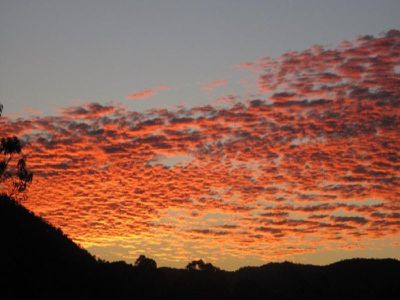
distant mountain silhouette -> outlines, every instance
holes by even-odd
[[[0,299],[189,299],[396,299],[400,294],[400,261],[392,259],[354,259],[342,261],[326,266],[299,265],[287,262],[283,263],[272,263],[259,267],[246,267],[233,272],[224,271],[209,265],[203,270],[189,269],[156,268],[151,259],[141,257],[136,267],[123,262],[111,263],[99,260],[73,242],[59,230],[49,224],[6,196],[0,196]]]

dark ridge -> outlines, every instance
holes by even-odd
[[[96,259],[65,236],[60,229],[56,229],[11,199],[1,195],[0,200],[0,232],[1,236],[0,259],[0,293],[5,293],[1,299],[15,299],[23,293],[37,299],[57,294],[62,296],[58,299],[66,299],[70,295],[69,290],[71,285],[77,285],[76,289],[86,293],[84,280],[89,277],[92,267],[96,265]]]
[[[400,261],[393,259],[354,259],[341,261],[325,266],[302,265],[288,262],[280,263],[271,263],[258,267],[245,267],[233,272],[224,271],[201,261],[195,261],[188,265],[196,268],[187,269],[157,268],[154,261],[143,256],[140,261],[142,265],[134,266],[121,261],[110,263],[96,258],[73,242],[63,233],[29,211],[21,205],[6,196],[0,196],[0,299],[165,299],[323,299],[396,299],[400,293]]]

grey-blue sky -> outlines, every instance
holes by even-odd
[[[6,106],[6,112],[26,114],[27,107],[53,114],[58,108],[93,101],[99,102],[118,101],[132,109],[177,105],[183,103],[191,105],[207,102],[209,95],[200,92],[200,85],[216,79],[234,78],[230,67],[235,64],[265,56],[276,56],[288,50],[301,50],[312,44],[334,44],[361,34],[377,34],[392,28],[400,28],[400,1],[394,0],[341,0],[323,1],[319,0],[285,1],[163,1],[45,0],[1,0],[0,5],[0,101]],[[140,101],[125,100],[126,95],[154,86],[167,85],[172,88],[151,99]]]

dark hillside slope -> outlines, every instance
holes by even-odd
[[[176,269],[164,268],[159,269],[165,276],[168,281],[169,292],[176,299],[291,299],[295,300],[324,299],[397,299],[400,294],[400,261],[392,259],[350,259],[325,266],[303,265],[286,262],[282,263],[271,263],[258,267],[246,267],[233,272],[220,271],[214,272],[189,271]]]
[[[0,236],[1,240],[0,255],[0,263],[1,291],[7,291],[14,296],[24,292],[34,297],[44,297],[56,292],[62,295],[75,296],[74,290],[85,294],[87,287],[85,283],[96,264],[96,259],[85,250],[78,246],[62,233],[62,231],[53,227],[14,201],[4,196],[0,196]],[[13,285],[15,289],[9,288]]]
[[[14,201],[4,196],[0,196],[0,300],[17,299],[208,299],[297,299],[397,299],[400,294],[400,261],[393,259],[354,259],[342,261],[326,266],[303,265],[290,263],[271,263],[258,267],[247,267],[231,272],[215,269],[205,271],[165,268],[139,268],[123,262],[110,263],[98,260],[65,236],[62,231],[53,227]]]
[[[5,196],[0,196],[0,299],[101,299],[143,299],[156,298],[165,293],[163,274],[156,270],[142,270],[124,262],[115,262],[111,263],[98,260],[85,250],[81,248],[60,231],[13,200]]]
[[[255,291],[253,297],[247,297],[247,299],[258,299],[257,295],[262,295],[271,299],[393,299],[395,295],[400,295],[400,261],[392,259],[350,259],[325,266],[303,265],[286,262],[282,263],[272,263],[257,267],[249,267],[243,268],[235,272],[235,285],[236,295],[241,295],[244,300],[245,296],[242,294],[245,289]]]

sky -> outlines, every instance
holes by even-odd
[[[35,177],[23,204],[63,231],[92,253],[104,259],[134,261],[141,253],[153,258],[162,266],[182,267],[192,260],[202,258],[227,270],[274,261],[288,260],[305,263],[324,264],[351,257],[400,257],[400,166],[398,141],[400,137],[400,36],[400,1],[325,1],[0,1],[0,101],[4,106],[0,135],[15,135],[25,142],[24,151]]]

